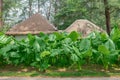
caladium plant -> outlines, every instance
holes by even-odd
[[[21,64],[27,66],[32,66],[39,69],[39,70],[44,71],[51,66],[58,67],[64,67],[77,66],[79,70],[81,70],[83,64],[96,64],[103,65],[104,68],[107,69],[114,64],[119,65],[120,63],[120,36],[120,32],[118,28],[114,28],[112,31],[110,36],[109,36],[105,33],[93,32],[85,38],[82,38],[80,34],[74,31],[70,33],[60,32],[61,33],[57,32],[51,34],[47,34],[41,33],[37,36],[29,34],[28,37],[20,41],[19,41],[14,38],[10,36],[6,36],[5,34],[0,34],[0,64],[10,64],[17,65]]]

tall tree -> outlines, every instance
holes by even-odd
[[[47,19],[50,20],[51,11],[52,7],[52,0],[49,0],[49,4],[46,15]]]
[[[29,0],[29,18],[32,14],[32,0]]]
[[[66,28],[76,20],[78,19],[85,18],[85,14],[86,10],[83,6],[86,4],[81,4],[84,2],[80,0],[61,0],[58,5],[59,5],[58,8],[59,8],[54,18],[55,18],[54,21],[54,22],[58,28],[59,29],[65,29]]]
[[[59,28],[57,29],[65,29],[67,27],[76,20],[79,19],[86,19],[91,21],[97,25],[100,26],[105,29],[107,22],[107,25],[111,25],[111,29],[114,23],[119,23],[120,21],[120,0],[107,0],[109,2],[106,4],[104,4],[106,0],[14,0],[15,1],[9,0],[2,0],[0,1],[4,1],[3,10],[3,17],[4,25],[6,24],[11,26],[12,25],[13,25],[24,20],[30,16],[34,13],[38,12],[42,14],[51,21],[54,22],[55,26]],[[105,13],[109,13],[111,15],[105,15]],[[103,6],[108,4],[109,6],[105,7]],[[108,18],[110,17],[110,19],[108,20],[105,19]],[[107,32],[111,32],[109,31],[107,30]],[[111,22],[111,23],[108,22],[112,21]]]
[[[106,25],[107,33],[110,35],[111,28],[110,23],[110,8],[108,2],[108,0],[104,0],[105,12]]]
[[[3,25],[2,16],[2,10],[3,4],[3,0],[0,0],[0,27],[1,29]]]
[[[40,11],[40,2],[41,4],[40,0],[38,0],[38,14]]]

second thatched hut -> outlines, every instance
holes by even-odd
[[[93,23],[87,20],[81,19],[79,20],[77,20],[70,25],[67,29],[65,29],[66,32],[70,32],[74,31],[81,32],[83,36],[86,36],[90,33],[94,31],[104,32],[104,30]]]

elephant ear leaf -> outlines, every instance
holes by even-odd
[[[53,41],[54,42],[56,40],[56,36],[54,34],[50,34],[49,37],[49,41]]]
[[[114,51],[115,49],[115,44],[111,39],[107,39],[109,40],[105,43],[105,45],[110,51]]]
[[[106,40],[110,37],[105,33],[101,33],[100,35],[102,40]]]
[[[8,45],[0,49],[0,54],[4,54],[3,55],[7,53],[7,52],[11,50],[11,45]]]
[[[91,47],[91,43],[90,40],[86,39],[82,39],[81,43],[80,44],[80,50],[86,50],[90,48]]]
[[[75,62],[79,61],[79,59],[77,55],[75,54],[71,54],[71,59],[74,63]]]
[[[108,55],[110,52],[105,45],[99,45],[98,47],[98,51],[105,55]]]
[[[15,58],[19,58],[21,56],[16,52],[10,52],[10,57]]]
[[[88,49],[87,51],[83,52],[84,53],[83,56],[86,57],[91,57],[92,55],[92,49]]]
[[[55,37],[56,35],[56,40],[62,40],[65,36],[62,34],[58,32],[54,32]]]
[[[33,46],[35,50],[39,52],[40,50],[40,43],[39,45],[40,40],[39,37],[35,36],[35,40]]]
[[[43,51],[40,55],[41,58],[43,58],[51,54],[50,53],[49,51]]]
[[[120,31],[118,27],[116,25],[112,30],[110,36],[113,41],[115,41],[120,38]]]
[[[79,34],[75,31],[72,32],[68,35],[69,39],[70,37],[72,41],[76,41],[79,37]]]

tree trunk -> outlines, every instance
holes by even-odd
[[[0,0],[0,29],[1,29],[3,25],[2,16],[2,12],[3,0]]]
[[[54,15],[56,16],[58,9],[58,0],[54,0]],[[55,24],[54,22],[54,26],[57,26],[56,22]]]
[[[106,27],[108,35],[110,35],[111,28],[110,25],[110,9],[108,4],[108,0],[104,0],[105,12],[106,23]]]
[[[51,10],[52,5],[52,1],[48,2],[50,3],[48,10],[47,17],[48,20],[50,20]]]
[[[38,0],[38,14],[40,11],[40,0]]]
[[[29,0],[29,18],[32,14],[32,2],[33,1]]]
[[[55,0],[54,6],[55,10],[54,8],[54,14],[56,15],[58,8],[58,0]]]

